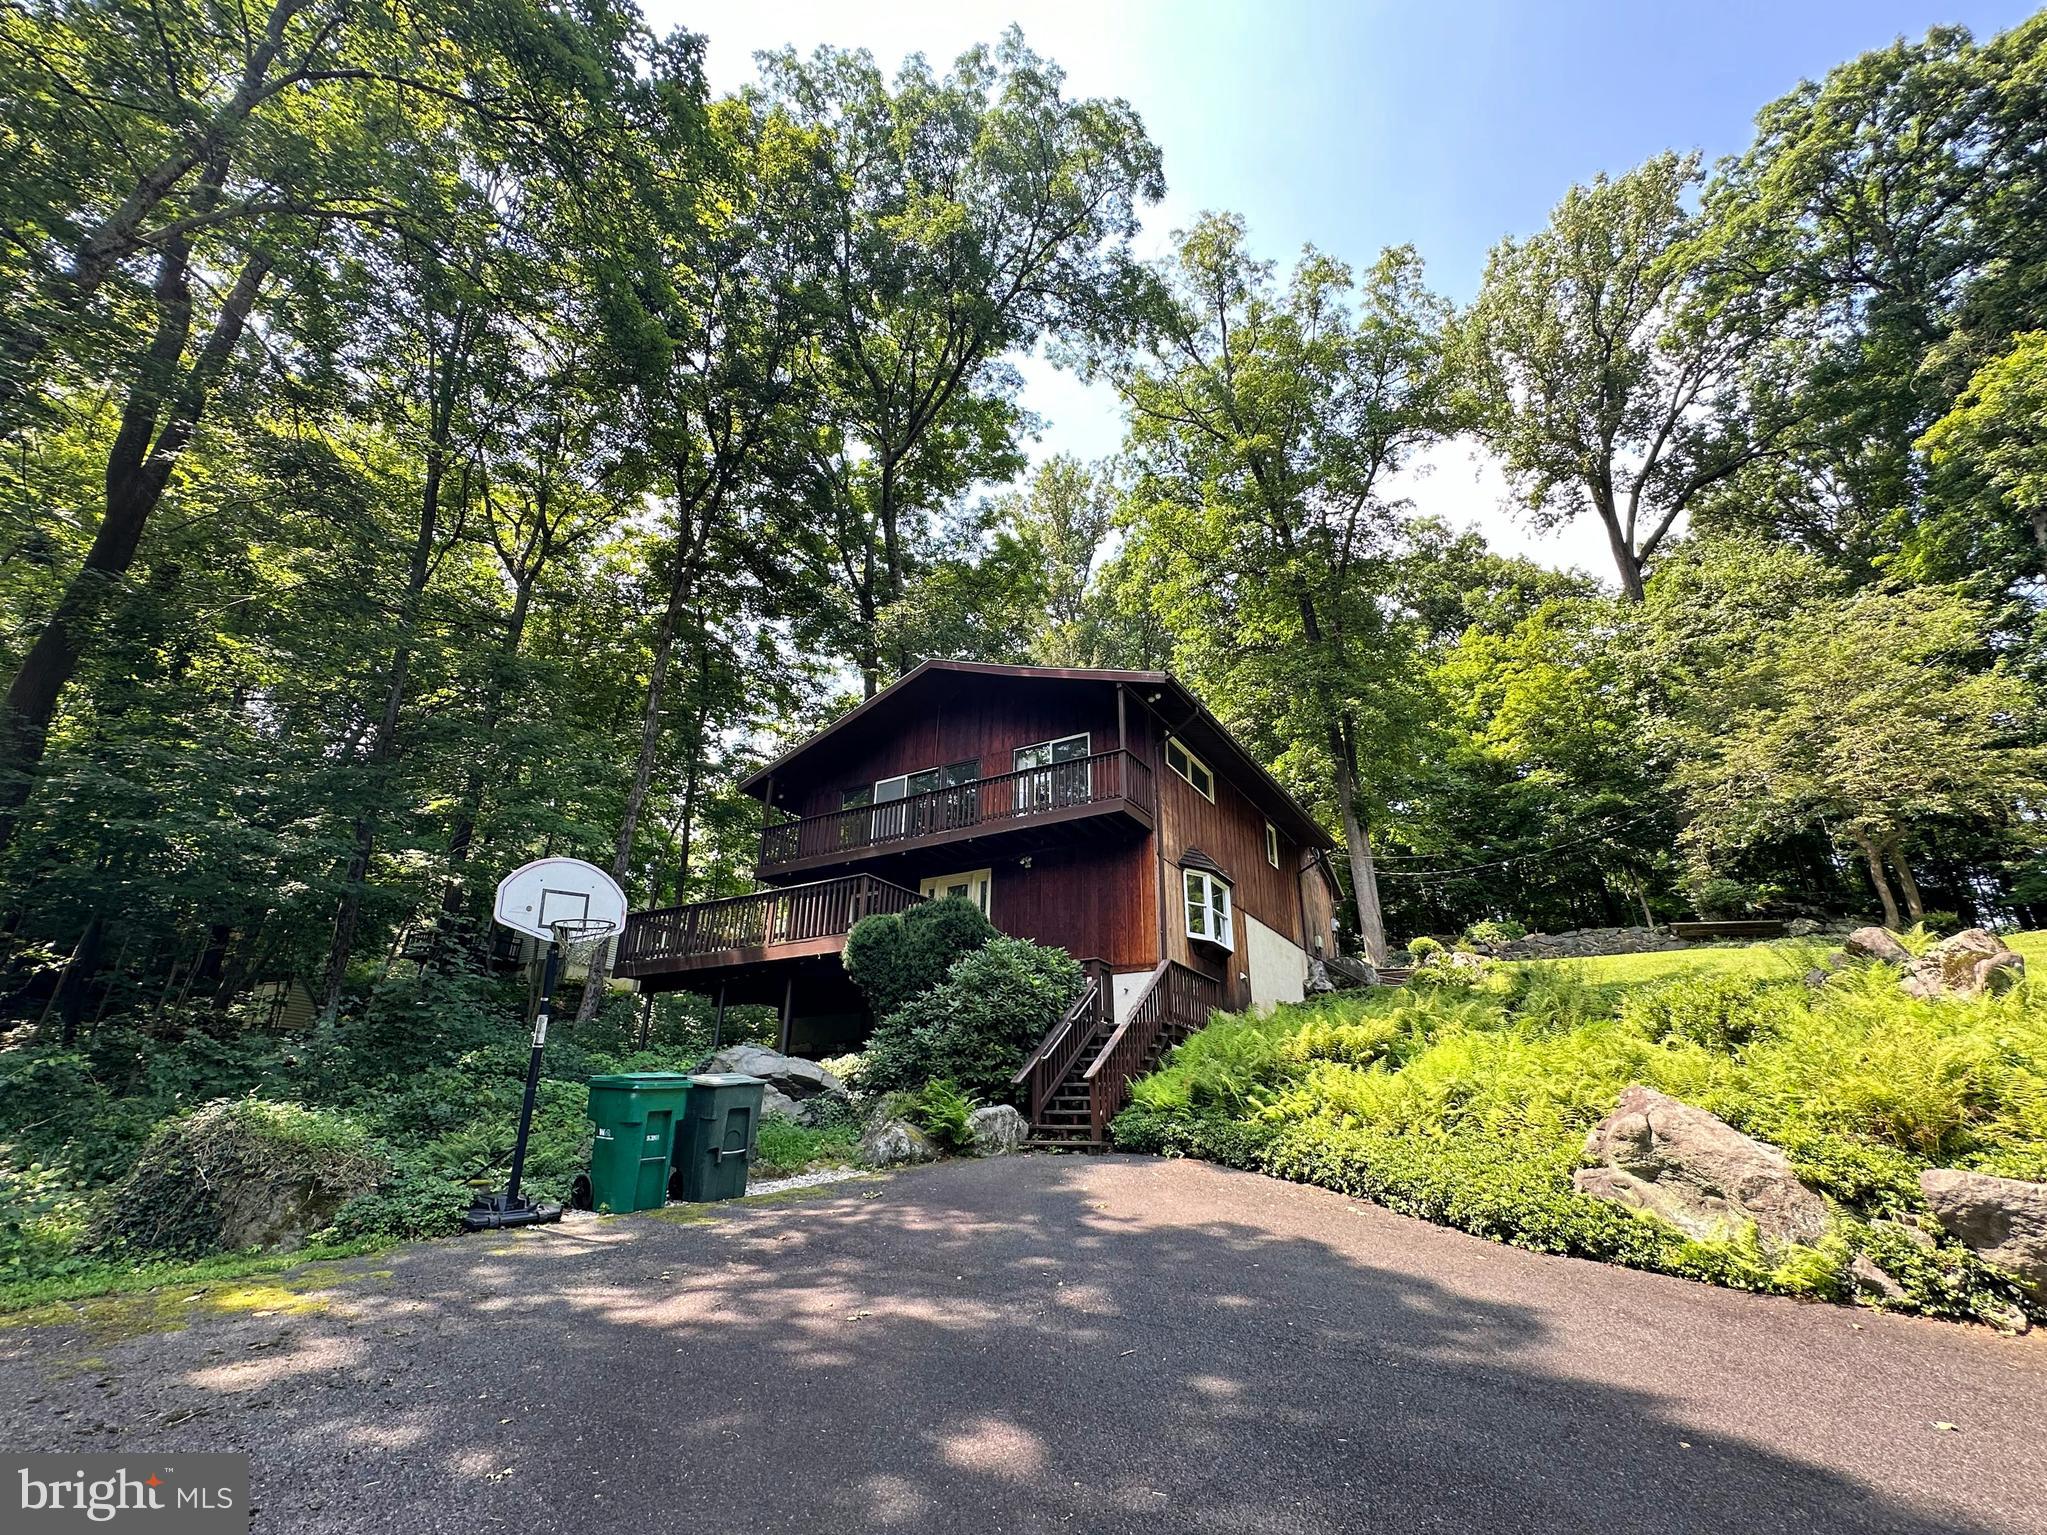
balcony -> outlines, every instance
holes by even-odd
[[[862,874],[629,915],[613,968],[619,976],[637,979],[712,970],[729,970],[838,952],[853,924],[869,914],[896,914],[923,900],[919,894],[870,875]]]
[[[758,868],[763,878],[816,868],[884,862],[895,855],[967,841],[992,841],[1008,851],[1044,842],[1044,830],[1084,818],[1101,817],[1149,831],[1153,823],[1154,791],[1150,767],[1127,750],[1113,750],[1046,766],[1018,770],[896,800],[782,822],[763,828]]]

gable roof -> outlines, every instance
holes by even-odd
[[[959,676],[1125,685],[1141,708],[1148,709],[1170,733],[1183,740],[1297,841],[1319,848],[1334,847],[1334,840],[1194,695],[1171,674],[1160,671],[1020,666],[935,659],[927,660],[741,781],[740,790],[763,799],[770,780],[790,769],[804,766],[811,755],[855,723],[879,719],[905,706],[905,700],[935,682]]]

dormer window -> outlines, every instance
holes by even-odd
[[[1165,743],[1165,760],[1169,769],[1182,778],[1211,804],[1215,802],[1215,784],[1213,775],[1207,764],[1187,750],[1178,739],[1168,736]]]
[[[1214,944],[1226,950],[1234,949],[1230,885],[1223,878],[1203,870],[1190,868],[1183,871],[1183,882],[1186,934],[1191,939]]]

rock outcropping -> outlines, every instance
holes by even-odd
[[[1902,984],[1908,994],[1927,999],[1953,996],[1965,998],[1999,994],[2022,981],[2025,973],[2025,960],[1988,931],[1973,927],[1941,940],[1921,956],[1908,962]]]
[[[1751,1221],[1764,1241],[1814,1244],[1826,1234],[1829,1212],[1823,1199],[1797,1179],[1783,1151],[1739,1132],[1714,1115],[1639,1084],[1623,1091],[1614,1110],[1588,1134],[1585,1153],[1600,1164],[1576,1172],[1573,1184],[1581,1193],[1658,1215],[1696,1238],[1724,1237]]]
[[[707,1072],[734,1072],[758,1077],[767,1084],[762,1110],[807,1123],[816,1121],[828,1100],[850,1105],[851,1093],[838,1078],[814,1062],[754,1045],[731,1046],[710,1055],[698,1069]]]
[[[2047,1185],[1957,1169],[1929,1169],[1920,1174],[1920,1189],[1943,1228],[1988,1263],[2012,1273],[2037,1300],[2047,1303]]]
[[[873,1167],[882,1167],[936,1161],[940,1154],[938,1148],[923,1132],[903,1119],[878,1119],[863,1135],[859,1144],[859,1154],[862,1161]]]
[[[976,1153],[983,1156],[1004,1155],[1022,1150],[1030,1135],[1030,1124],[1017,1109],[1008,1105],[993,1105],[974,1110],[969,1121]]]

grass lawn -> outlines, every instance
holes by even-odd
[[[1714,946],[1664,952],[1603,956],[1586,959],[1533,960],[1516,962],[1516,968],[1568,968],[1578,977],[1592,984],[1629,984],[1664,980],[1680,976],[1752,977],[1770,979],[1801,976],[1839,944],[1822,939],[1787,939],[1744,945]],[[2006,944],[2026,958],[2029,968],[2037,971],[2047,964],[2047,929],[2003,935]]]

